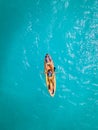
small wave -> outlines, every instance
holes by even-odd
[[[64,88],[63,86],[62,91],[65,92],[71,92],[71,90],[67,88]]]
[[[32,22],[30,20],[27,28],[27,32],[33,31],[32,30]]]
[[[95,92],[94,95],[97,96],[98,94],[98,92]]]
[[[84,15],[87,15],[91,13],[89,12],[91,11],[87,10],[85,12],[84,10]]]
[[[26,49],[24,49],[23,52],[24,56],[24,60],[22,61],[25,67],[25,69],[30,68],[31,67],[28,61],[28,59],[26,55]]]
[[[67,48],[68,52],[68,55],[72,58],[76,57],[75,56],[75,54],[73,52],[73,47],[70,43],[66,43],[66,45],[68,49]]]
[[[65,7],[65,9],[67,9],[69,5],[69,2],[67,0],[64,5]]]
[[[69,79],[72,80],[77,80],[77,77],[70,74],[69,75]]]
[[[26,60],[28,59],[26,59],[22,61],[26,70],[31,67],[30,66],[30,65],[28,61]]]
[[[66,37],[72,39],[76,39],[76,33],[74,32],[75,33],[71,32],[67,32]]]
[[[98,100],[96,100],[95,103],[98,107]]]
[[[38,49],[38,45],[40,40],[39,34],[38,33],[35,37],[35,39],[34,43]]]
[[[59,106],[60,109],[64,109],[65,107],[62,105]]]
[[[74,102],[70,100],[68,100],[69,103],[75,106],[77,106],[77,103]]]
[[[73,65],[73,62],[70,60],[68,60],[68,63],[71,65]],[[74,56],[73,55],[73,57],[74,57]]]
[[[90,82],[90,80],[86,80],[88,81],[84,81],[83,84],[89,84]]]
[[[55,5],[53,8],[53,14],[57,14],[58,11]]]
[[[56,5],[57,4],[57,0],[53,0],[52,5]]]
[[[39,75],[41,80],[44,84],[45,85],[43,76],[42,75],[41,73],[40,75]]]
[[[58,97],[62,99],[66,99],[66,96],[64,95],[59,94]]]
[[[91,96],[90,98],[87,99],[90,101],[90,102],[94,100]]]
[[[82,70],[80,71],[83,73],[85,73],[85,71],[90,70],[94,67],[96,67],[96,65],[92,64],[90,65],[84,66]]]
[[[98,87],[98,84],[93,83],[92,85]]]
[[[86,103],[85,102],[81,102],[81,103],[78,104],[82,106],[86,105]]]
[[[62,67],[58,65],[58,70],[64,74],[66,74],[66,73],[63,67]]]

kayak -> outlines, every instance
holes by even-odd
[[[55,69],[53,61],[49,54],[46,54],[44,62],[44,67],[45,73],[46,83],[48,90],[48,91],[51,97],[52,95],[52,98],[55,94],[56,88],[56,80]]]

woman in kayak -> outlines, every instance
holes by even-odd
[[[53,66],[51,58],[47,53],[45,57],[46,67],[45,65],[46,70],[49,70],[49,68],[53,70],[55,73],[55,69],[57,68],[53,67]]]
[[[51,62],[51,57],[47,54],[46,53],[45,59],[46,63]]]

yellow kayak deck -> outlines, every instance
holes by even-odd
[[[48,64],[45,60],[44,63],[45,75],[46,79],[46,83],[48,90],[49,94],[53,97],[55,95],[56,87],[56,77],[54,69],[54,64],[52,59],[50,63],[49,61]],[[52,69],[53,67],[52,71],[52,75],[50,78],[47,73],[48,73],[47,65],[48,66],[49,65]]]

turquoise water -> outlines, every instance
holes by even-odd
[[[1,0],[0,3],[0,130],[98,130],[98,1],[96,0],[24,0],[9,0]],[[56,88],[56,93],[54,98],[50,97],[46,87],[44,74],[42,73],[44,69],[44,57],[46,53],[49,53],[53,59],[55,64],[57,73],[56,76],[57,85]]]

